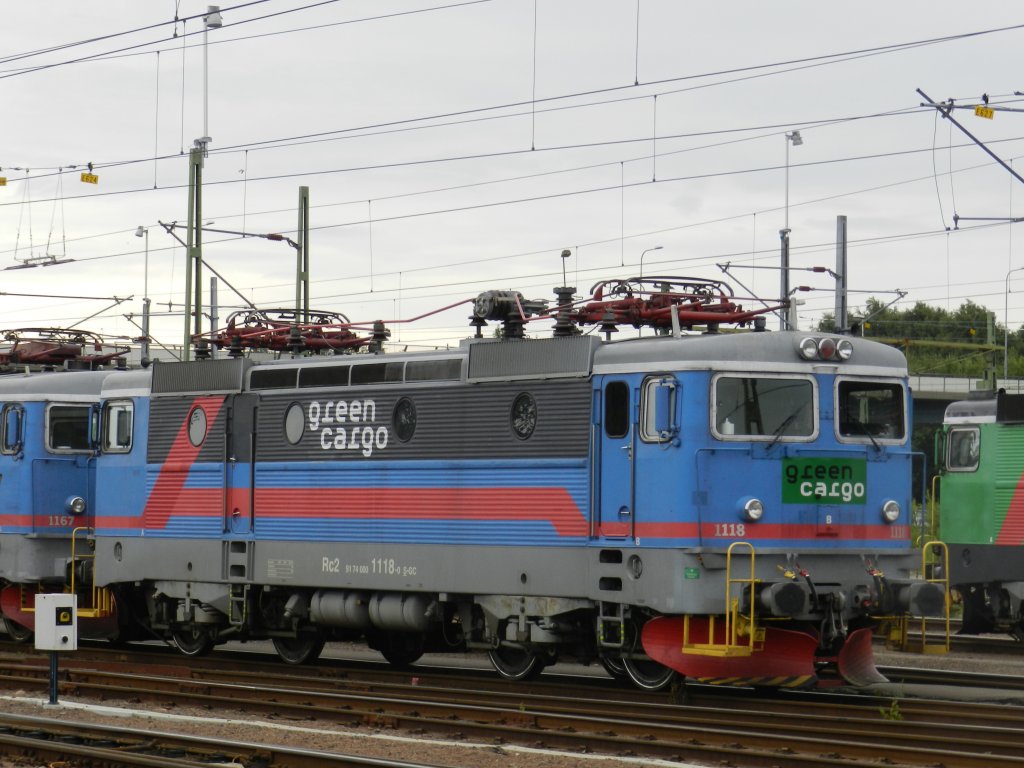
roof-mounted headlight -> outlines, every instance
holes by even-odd
[[[826,361],[834,359],[836,356],[836,342],[834,339],[826,337],[821,339],[818,343],[818,352],[821,359]]]
[[[851,358],[853,351],[853,342],[846,338],[840,338],[824,337],[820,338],[806,337],[799,342],[799,354],[804,360],[843,361]]]
[[[807,360],[812,360],[816,358],[818,354],[818,346],[816,340],[813,338],[808,337],[801,340],[799,347],[799,352],[802,357]]]

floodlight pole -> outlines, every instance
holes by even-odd
[[[295,314],[296,320],[308,324],[310,320],[309,291],[309,188],[301,185],[299,189],[296,259],[296,285]]]
[[[202,332],[202,293],[201,289],[202,269],[202,175],[205,144],[202,140],[196,140],[195,145],[190,151],[190,164],[188,213],[186,243],[186,271],[184,332],[182,360],[188,362],[191,358],[192,337]],[[194,315],[194,329],[191,321]],[[194,300],[193,297],[193,279],[194,281]]]
[[[789,195],[789,159],[790,143],[794,146],[800,146],[803,142],[800,131],[796,130],[785,134],[785,209],[784,228],[780,230],[780,257],[781,261],[780,282],[780,295],[782,299],[790,301],[790,281],[789,277],[790,259]],[[789,330],[791,326],[791,316],[795,316],[795,312],[791,311],[792,308],[785,308],[782,313],[780,319],[780,330]]]
[[[208,56],[207,33],[210,28],[221,28],[222,20],[218,6],[209,5],[204,21],[203,38],[204,60],[204,135],[195,141],[190,153],[189,206],[188,213],[185,312],[183,350],[182,361],[191,360],[192,337],[198,338],[202,332],[202,170],[211,140],[208,129]],[[190,331],[190,314],[194,319]]]
[[[646,253],[652,251],[661,250],[664,246],[659,245],[654,247],[643,250],[640,257],[639,266],[639,277],[643,277],[643,260]],[[563,279],[563,283],[565,282]]]
[[[151,301],[148,295],[148,256],[149,252],[148,233],[148,228],[141,225],[136,228],[135,237],[145,237],[144,283],[143,316],[142,331],[143,335],[140,347],[140,363],[144,366],[148,365],[148,361],[150,348],[149,343],[150,313]]]

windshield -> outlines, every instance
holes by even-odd
[[[809,438],[815,433],[815,410],[814,387],[811,380],[803,378],[738,376],[724,375],[717,378],[714,385],[714,430],[719,437],[763,437],[775,440],[786,437]]]
[[[843,380],[838,384],[838,428],[840,437],[849,438],[872,439],[876,438],[902,440],[906,434],[906,425],[904,389],[900,383],[893,383]]]

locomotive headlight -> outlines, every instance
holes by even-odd
[[[747,521],[756,522],[762,518],[764,511],[764,505],[759,499],[753,498],[748,498],[742,501],[742,515]]]
[[[818,351],[821,359],[826,361],[831,360],[836,357],[837,351],[837,345],[834,339],[826,337],[821,339],[818,344]]]
[[[799,352],[802,357],[807,360],[812,360],[816,358],[818,354],[818,346],[816,340],[813,338],[808,337],[801,340],[799,347]]]
[[[853,343],[848,339],[844,338],[839,340],[836,345],[837,356],[838,356],[840,360],[848,360],[852,357],[853,351]]]
[[[65,503],[65,508],[68,513],[72,515],[82,515],[86,510],[86,503],[85,499],[79,496],[72,496],[67,499]]]
[[[894,523],[899,519],[901,511],[899,503],[894,500],[888,500],[883,504],[881,513],[884,520],[889,523]]]

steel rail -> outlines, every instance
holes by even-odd
[[[292,680],[287,684],[256,684],[219,680],[208,670],[186,669],[187,675],[142,675],[137,662],[124,662],[131,672],[66,668],[63,686],[66,691],[108,698],[146,695],[160,701],[178,701],[218,711],[236,710],[244,699],[247,710],[261,709],[357,725],[417,729],[515,741],[537,742],[568,749],[599,748],[612,753],[667,757],[683,756],[704,758],[736,748],[748,765],[762,759],[778,761],[779,750],[786,751],[786,763],[796,765],[835,752],[850,766],[850,760],[874,761],[882,754],[896,762],[969,766],[1024,765],[1018,749],[1024,734],[1019,711],[1014,722],[983,727],[978,725],[953,729],[945,718],[941,723],[913,720],[915,708],[900,702],[900,720],[885,719],[879,706],[858,704],[837,715],[768,712],[763,709],[674,707],[661,704],[638,708],[634,702],[598,702],[558,696],[553,702],[523,691],[511,692],[505,705],[478,703],[495,700],[494,691],[485,691],[474,699],[467,690],[449,696],[448,687],[392,684],[387,691],[369,691],[364,683],[355,682],[356,692],[339,691],[339,681]],[[30,665],[12,665],[1,671],[20,686],[44,684],[41,667]],[[621,717],[623,704],[632,717]],[[928,702],[925,714],[937,706]]]

